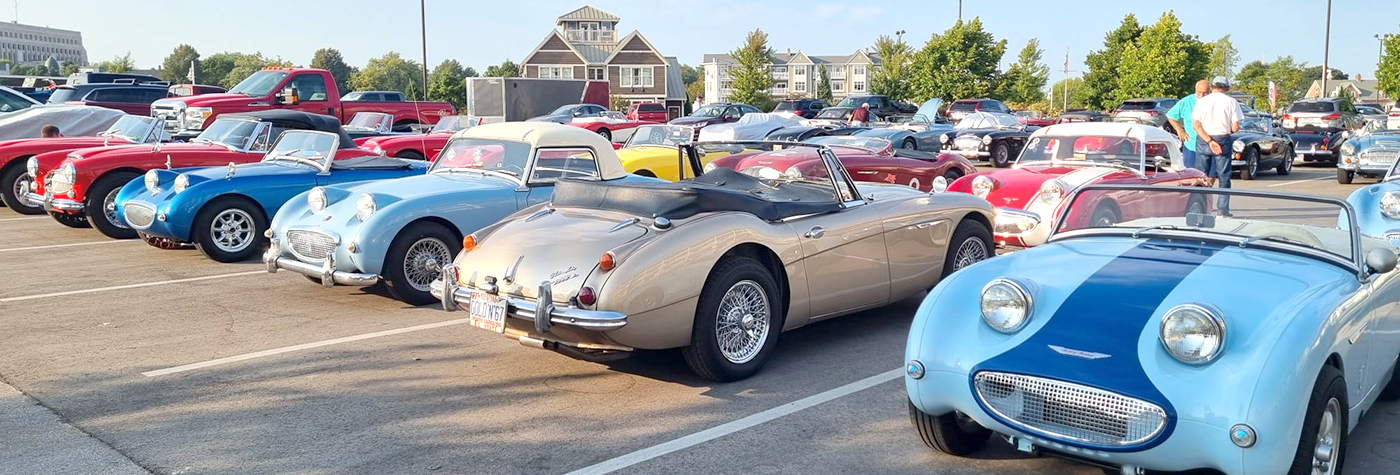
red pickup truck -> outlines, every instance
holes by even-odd
[[[290,109],[339,117],[343,124],[359,112],[380,112],[394,115],[396,129],[406,130],[412,124],[435,124],[440,117],[455,115],[455,110],[451,104],[444,102],[340,102],[341,94],[329,72],[321,69],[297,68],[265,68],[244,79],[226,93],[157,100],[151,106],[151,116],[165,121],[165,129],[176,137],[188,137],[197,135],[219,115],[273,109]]]

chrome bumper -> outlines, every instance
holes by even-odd
[[[380,276],[376,274],[357,273],[335,270],[334,252],[328,253],[323,264],[317,265],[302,262],[295,259],[280,256],[280,249],[274,241],[263,255],[263,260],[269,273],[275,273],[279,270],[289,270],[309,277],[320,278],[323,286],[330,287],[336,285],[369,286],[379,282]]]
[[[85,205],[81,202],[67,199],[55,199],[48,195],[42,195],[30,192],[24,195],[27,202],[30,206],[37,206],[46,210],[68,212],[82,211]]]
[[[966,157],[990,157],[990,152],[986,151],[982,151],[960,150],[955,149],[945,152],[948,153],[960,155]]]
[[[543,311],[539,309],[536,301],[510,296],[503,297],[507,304],[506,316],[515,318],[534,321],[536,330],[542,333],[547,332],[552,324],[565,325],[585,330],[598,331],[608,331],[622,329],[627,323],[627,315],[618,312],[556,307],[552,301],[552,292],[549,282],[544,282],[540,286],[538,295],[542,297],[540,301],[546,302]],[[442,278],[433,282],[430,286],[430,293],[442,302],[445,311],[454,311],[469,306],[472,294],[478,290],[470,286],[460,286],[456,284],[457,268],[454,264],[442,268]]]

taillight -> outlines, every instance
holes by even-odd
[[[1115,114],[1120,113],[1123,111],[1120,109],[1119,110],[1115,110],[1111,113]]]
[[[599,266],[603,271],[608,271],[614,268],[615,264],[615,255],[611,252],[606,252],[600,257]]]
[[[584,286],[579,291],[577,298],[578,302],[583,305],[592,305],[596,303],[595,290],[588,286]]]
[[[804,112],[801,110],[796,110],[792,112],[796,115],[800,115]]]
[[[1400,110],[1393,110],[1389,112],[1389,116],[1392,117],[1400,117]]]
[[[1154,110],[1149,110],[1145,112],[1151,115],[1155,116],[1160,114],[1158,111]]]
[[[1335,113],[1322,117],[1322,120],[1335,120],[1339,119],[1339,114]]]
[[[476,240],[474,235],[468,235],[463,238],[462,244],[463,248],[463,252],[470,252],[475,248],[476,244]]]
[[[1289,114],[1284,114],[1282,118],[1282,119],[1287,120],[1291,120],[1295,118]]]

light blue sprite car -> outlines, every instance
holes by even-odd
[[[441,275],[440,266],[448,264],[462,248],[462,238],[529,205],[549,201],[558,178],[611,181],[656,180],[627,174],[610,143],[590,130],[547,122],[519,122],[484,125],[461,131],[450,140],[426,175],[393,180],[317,187],[290,200],[272,220],[270,246],[263,258],[269,272],[289,269],[329,287],[337,284],[365,286],[383,282],[393,297],[415,305],[437,301],[429,292],[429,285]]]
[[[1341,471],[1349,432],[1378,399],[1400,399],[1400,383],[1392,377],[1400,349],[1400,292],[1394,246],[1359,233],[1353,208],[1341,200],[1290,194],[1173,187],[1097,185],[1076,191],[1054,224],[1047,244],[968,266],[936,285],[916,312],[906,350],[906,386],[913,425],[924,443],[944,453],[968,457],[998,433],[1023,452],[1064,456],[1126,474],[1199,470],[1231,474],[1333,474]],[[1089,219],[1101,198],[1144,209],[1133,220],[1109,224]],[[1230,211],[1212,215],[1186,204],[1227,196]]]
[[[1359,227],[1363,234],[1383,239],[1400,247],[1400,159],[1400,132],[1392,134],[1382,133],[1361,136],[1367,139],[1362,141],[1357,145],[1350,142],[1343,146],[1344,158],[1381,168],[1372,172],[1381,178],[1379,182],[1359,188],[1348,196],[1347,201],[1357,210]],[[1365,158],[1357,159],[1358,154]]]

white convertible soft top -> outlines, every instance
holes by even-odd
[[[73,105],[45,105],[31,107],[17,111],[6,113],[0,113],[0,140],[40,137],[41,128],[46,125],[53,125],[59,128],[61,134],[65,136],[90,136],[106,130],[111,125],[127,113],[121,111],[102,107]]]
[[[795,115],[789,114],[761,113],[749,113],[741,117],[737,122],[707,126],[700,130],[699,141],[761,140],[763,139],[772,131],[786,127],[801,125]]]

